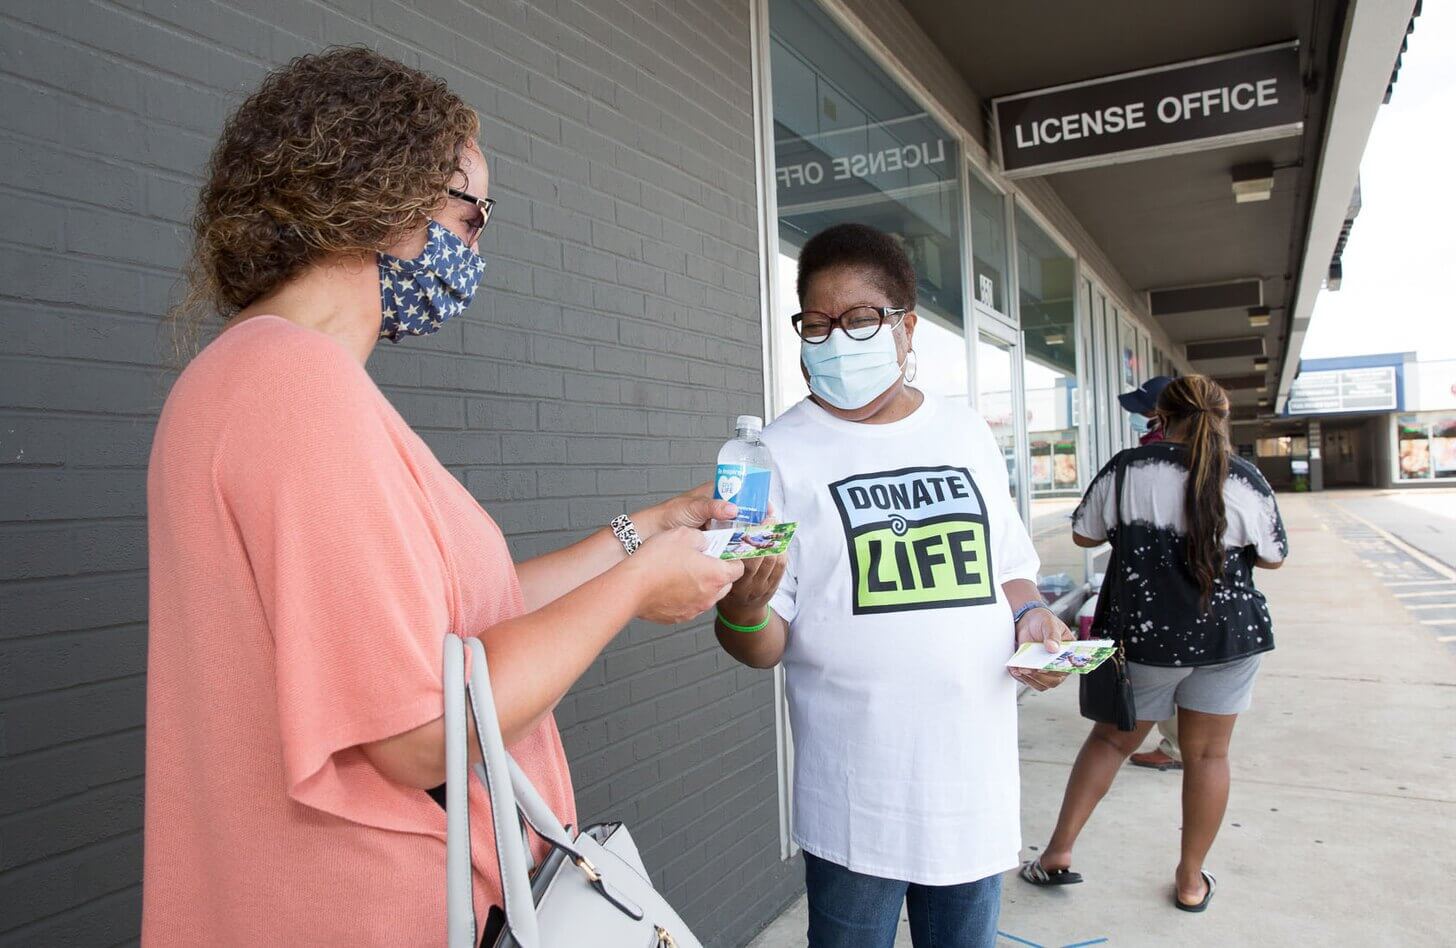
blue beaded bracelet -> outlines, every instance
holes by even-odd
[[[1019,623],[1020,619],[1033,610],[1039,608],[1043,608],[1051,611],[1049,605],[1043,601],[1039,600],[1035,600],[1024,603],[1013,612],[1013,624]]]

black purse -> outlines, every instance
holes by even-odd
[[[1114,488],[1114,540],[1092,625],[1094,637],[1113,639],[1117,644],[1117,650],[1112,659],[1088,674],[1080,677],[1079,688],[1080,713],[1083,717],[1096,722],[1114,724],[1122,731],[1134,731],[1137,718],[1134,698],[1128,674],[1124,634],[1120,626],[1124,611],[1121,607],[1123,560],[1126,544],[1121,515],[1121,500],[1127,464],[1125,457],[1116,462]]]

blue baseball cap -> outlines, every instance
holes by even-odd
[[[1155,410],[1158,399],[1162,391],[1173,382],[1173,378],[1168,376],[1155,376],[1145,381],[1138,389],[1119,395],[1118,400],[1121,406],[1129,412],[1144,415],[1150,414]]]

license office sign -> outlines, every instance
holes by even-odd
[[[1047,174],[1300,134],[1304,103],[1297,40],[1272,46],[996,98],[993,102],[994,135],[1004,173],[1009,177]]]

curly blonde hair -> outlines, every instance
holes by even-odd
[[[400,240],[440,206],[453,176],[461,172],[462,152],[479,133],[478,115],[440,80],[363,47],[351,46],[305,55],[270,73],[228,119],[209,161],[193,221],[194,247],[185,273],[186,295],[171,312],[179,358],[195,352],[203,325],[213,316],[229,317],[322,258],[338,253],[371,253]]]

